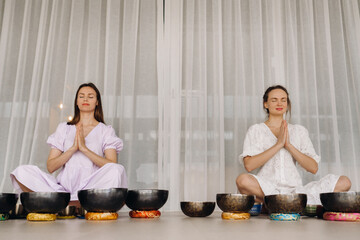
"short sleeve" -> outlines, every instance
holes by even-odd
[[[259,139],[257,139],[258,131],[259,126],[257,125],[252,125],[247,132],[244,142],[243,147],[243,153],[239,156],[239,160],[240,164],[243,164],[243,158],[247,156],[252,156],[257,155],[263,152],[263,150],[260,146],[259,141]]]
[[[56,130],[53,134],[49,136],[47,140],[47,144],[49,144],[51,148],[55,148],[63,152],[64,150],[64,144],[66,135],[67,123],[65,122],[59,124]]]
[[[321,158],[316,153],[310,138],[309,135],[308,130],[302,126],[298,125],[297,124],[298,130],[298,134],[301,140],[300,146],[298,150],[304,154],[312,158],[318,163],[320,162]]]
[[[123,142],[120,138],[116,136],[115,131],[112,127],[113,126],[106,126],[106,130],[104,132],[104,140],[102,149],[103,147],[103,152],[107,149],[115,149],[118,154],[123,148]]]

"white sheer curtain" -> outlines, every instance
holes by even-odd
[[[19,164],[36,164],[46,171],[46,161],[49,150],[45,140],[54,131],[59,123],[67,120],[68,116],[73,114],[74,95],[79,85],[84,82],[94,82],[102,94],[105,122],[113,126],[118,134],[124,141],[125,149],[118,155],[118,162],[125,166],[129,179],[129,188],[157,188],[157,130],[158,126],[157,77],[157,44],[158,14],[162,19],[162,12],[157,0],[137,1],[130,0],[124,1],[113,0],[105,1],[92,0],[60,1],[36,0],[14,0],[9,1],[0,1],[0,19],[1,23],[0,48],[0,117],[1,121],[0,136],[0,191],[12,191],[9,174]]]
[[[265,120],[261,100],[262,94],[267,87],[274,84],[282,84],[288,88],[293,105],[291,122],[304,125],[309,131],[317,152],[322,156],[320,171],[316,176],[304,173],[305,182],[321,177],[330,172],[349,176],[353,183],[352,190],[359,190],[360,146],[360,0],[318,0],[164,0],[76,0],[49,1],[43,0],[0,0],[0,191],[7,192],[12,191],[9,174],[18,164],[36,164],[45,170],[46,160],[49,149],[45,142],[57,125],[73,113],[73,98],[78,85],[84,82],[94,82],[102,93],[106,124],[112,124],[125,143],[125,148],[119,155],[119,161],[127,170],[130,188],[163,188],[171,190],[165,210],[178,210],[180,200],[214,200],[217,192],[236,192],[235,177],[244,171],[238,160],[248,126]]]
[[[176,124],[163,135],[168,140],[174,139],[177,147],[181,138],[180,148],[174,148],[167,156],[168,163],[176,165],[176,177],[169,182],[178,189],[172,197],[182,200],[215,200],[216,192],[236,192],[235,179],[244,170],[238,161],[238,156],[242,151],[243,140],[247,130],[252,124],[263,122],[266,117],[262,108],[262,95],[267,87],[276,84],[282,84],[288,88],[293,105],[290,122],[304,125],[309,131],[317,152],[322,158],[319,173],[314,176],[304,172],[304,183],[317,179],[329,173],[348,175],[353,183],[352,190],[359,190],[360,151],[358,146],[360,142],[360,114],[359,110],[360,98],[360,32],[359,1],[315,0],[294,1],[282,0],[265,1],[257,0],[197,0],[165,1],[165,38],[169,56],[166,61],[165,79],[171,81],[171,92],[165,99],[171,104]],[[178,121],[181,108],[181,123]],[[177,199],[173,199],[173,208]]]

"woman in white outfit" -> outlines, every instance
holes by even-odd
[[[320,158],[315,151],[307,130],[303,126],[288,124],[283,118],[286,113],[290,112],[291,108],[291,104],[287,90],[283,86],[277,85],[268,88],[264,94],[263,99],[263,106],[268,115],[268,119],[264,123],[256,124],[250,127],[246,135],[242,153],[239,160],[244,164],[245,169],[249,172],[258,169],[257,175],[249,173],[242,174],[237,177],[236,182],[238,189],[241,193],[255,195],[258,202],[263,202],[264,195],[295,193],[306,193],[308,197],[308,204],[321,204],[319,194],[323,192],[333,192],[348,191],[351,186],[351,181],[345,176],[340,176],[329,174],[318,181],[311,182],[303,186],[301,177],[297,169],[298,164],[307,171],[314,174],[318,171],[318,165]]]

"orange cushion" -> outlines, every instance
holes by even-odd
[[[223,212],[221,216],[223,218],[221,219],[231,220],[229,219],[240,220],[245,220],[250,218],[250,213],[237,213],[227,212]]]
[[[85,219],[88,220],[116,220],[118,218],[118,214],[115,212],[105,212],[101,213],[95,212],[87,212],[85,215]]]
[[[161,216],[161,215],[160,211],[156,210],[142,211],[134,211],[134,210],[129,212],[129,216],[133,218],[157,218]]]

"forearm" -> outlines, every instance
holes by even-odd
[[[294,145],[289,144],[286,148],[297,162],[306,170],[311,173],[315,174],[318,170],[318,165],[316,161],[312,158],[302,153],[293,146]]]
[[[82,153],[88,157],[93,163],[99,167],[101,167],[108,163],[116,163],[116,158],[110,158],[102,157],[93,152],[87,148],[86,149],[82,149]]]
[[[282,147],[279,143],[276,144],[264,152],[254,156],[244,158],[244,163],[245,169],[249,172],[250,172],[262,166],[276,154]]]
[[[69,149],[69,150],[65,152],[60,154],[59,156],[53,157],[50,155],[47,161],[47,168],[50,173],[52,173],[64,165],[71,157],[76,151],[72,150],[74,149]]]

